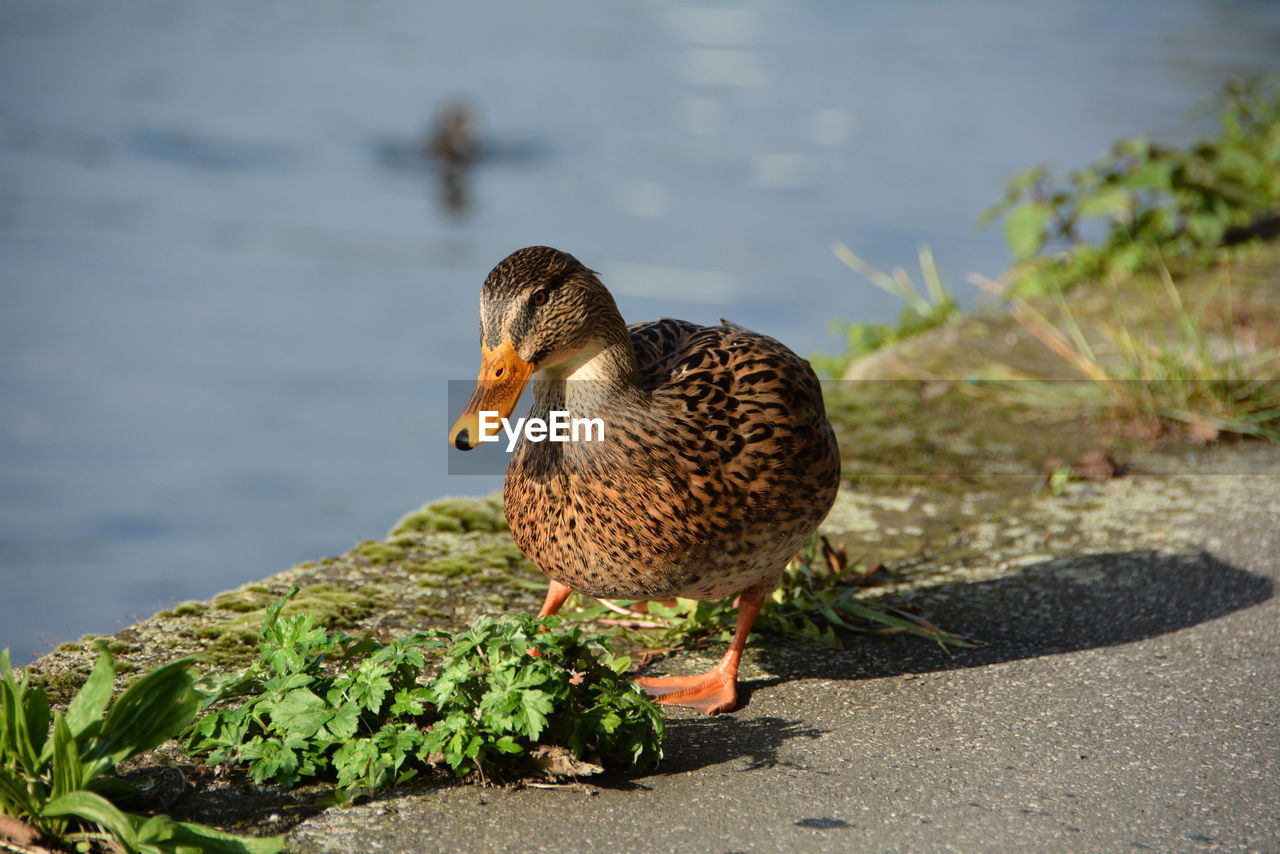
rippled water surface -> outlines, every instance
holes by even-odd
[[[382,534],[401,512],[440,494],[489,492],[500,478],[446,475],[446,381],[473,377],[478,364],[476,297],[485,272],[511,249],[538,242],[559,246],[602,273],[631,321],[665,314],[709,323],[722,316],[781,338],[802,353],[838,349],[828,319],[890,319],[899,307],[839,265],[828,250],[839,239],[880,265],[912,264],[918,243],[929,243],[954,282],[970,271],[998,274],[1007,259],[997,232],[974,234],[973,223],[1013,169],[1040,160],[1080,165],[1123,134],[1187,139],[1186,109],[1234,74],[1264,71],[1280,58],[1280,7],[1264,2],[899,3],[886,1],[690,6],[668,3],[3,3],[0,11],[0,642],[23,660],[52,642],[105,631],[178,600],[203,596]],[[484,151],[465,181],[465,210],[444,210],[435,172],[417,153],[438,110],[460,98],[470,106]]]

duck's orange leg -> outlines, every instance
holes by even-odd
[[[543,605],[537,616],[542,617],[555,615],[572,592],[570,588],[551,579]],[[534,648],[528,648],[525,652],[534,657],[540,657],[540,653]],[[541,631],[547,631],[546,627],[541,627]]]
[[[551,579],[544,602],[537,616],[542,617],[555,615],[572,592],[570,588]]]
[[[737,628],[729,648],[716,667],[706,673],[694,676],[650,678],[644,677],[636,680],[645,691],[659,703],[685,706],[713,715],[733,710],[737,704],[736,684],[740,660],[747,638],[763,604],[765,593],[757,590],[747,590],[739,596]]]

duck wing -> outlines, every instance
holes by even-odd
[[[707,499],[713,505],[724,502],[739,519],[750,519],[748,527],[811,529],[825,514],[839,479],[839,457],[834,435],[826,415],[821,385],[807,361],[773,338],[732,323],[709,327],[666,318],[629,327],[639,366],[639,384],[648,391],[664,428],[663,445],[671,452],[677,470],[689,479],[692,495]]]

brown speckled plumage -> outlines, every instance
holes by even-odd
[[[549,354],[596,341],[605,345],[592,361],[561,371],[552,366],[535,383],[534,417],[565,409],[573,417],[604,418],[604,442],[521,442],[510,461],[505,486],[505,511],[516,543],[550,578],[591,596],[637,599],[683,597],[712,600],[773,582],[832,506],[839,479],[839,453],[823,405],[821,387],[808,364],[776,340],[728,323],[707,328],[673,318],[625,326],[608,291],[574,257],[555,250],[537,246],[514,253],[496,267],[484,286],[484,336],[493,347],[505,330],[531,362],[543,363]],[[551,293],[545,305],[527,312],[522,295],[540,287]]]

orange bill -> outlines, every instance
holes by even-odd
[[[450,432],[449,443],[462,450],[469,450],[480,442],[480,412],[497,412],[497,418],[509,417],[536,366],[520,357],[508,338],[504,341],[494,350],[482,346],[482,364],[476,387],[467,405]]]

